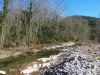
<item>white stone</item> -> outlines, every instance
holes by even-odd
[[[23,74],[26,75],[31,75],[29,74]]]
[[[56,60],[58,56],[56,55],[52,57],[54,61],[55,60]]]
[[[52,47],[47,47],[44,49],[51,50]]]
[[[56,49],[58,47],[56,46],[52,46],[52,49]]]
[[[33,68],[38,68],[38,66],[39,65],[35,64],[34,63]]]
[[[60,45],[56,45],[57,48],[61,48],[61,46]]]
[[[0,69],[0,74],[5,75],[7,73],[5,71],[1,71]]]
[[[62,49],[62,51],[69,51],[69,49]]]
[[[27,74],[40,70],[36,67],[37,68],[30,67],[32,68],[25,69],[21,71],[22,72],[20,73]]]
[[[37,59],[39,61],[43,61],[41,59]]]
[[[44,62],[50,61],[50,58],[41,58],[41,61]]]
[[[38,67],[41,68],[42,66],[42,64],[39,64]]]
[[[68,46],[65,44],[61,44],[61,48],[62,47]]]
[[[70,42],[66,45],[69,46],[67,47],[72,46],[76,44],[73,42]]]
[[[42,67],[46,67],[47,66],[48,67],[52,64],[48,63],[44,63],[43,62]]]
[[[32,66],[28,66],[27,69],[32,68]]]

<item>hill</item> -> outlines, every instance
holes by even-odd
[[[98,28],[99,24],[99,18],[89,16],[85,16],[75,15],[74,16],[70,16],[65,18],[66,19],[63,19],[64,22],[68,22],[67,25],[69,22],[69,25],[71,21],[71,25],[72,23],[75,27],[74,28],[76,27],[77,26],[80,27],[78,25],[81,24],[83,28],[85,24],[86,25],[87,25],[89,32],[89,39],[92,40],[96,40],[94,39],[98,38],[98,34],[100,29]],[[75,23],[76,25],[76,26],[75,26]],[[85,29],[86,29],[86,28],[85,27]],[[78,28],[78,30],[79,30],[79,29]]]

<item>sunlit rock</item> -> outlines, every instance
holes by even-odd
[[[48,63],[44,63],[43,62],[42,67],[48,67],[52,64]]]
[[[50,60],[50,58],[41,58],[42,63],[43,62],[46,62]]]
[[[74,42],[71,42],[67,43],[68,48],[70,46],[74,46],[76,44]]]
[[[7,73],[5,71],[1,71],[0,69],[0,75],[5,75]]]
[[[35,67],[31,67],[26,69],[25,69],[21,71],[21,73],[26,74],[28,74],[39,70],[38,67],[33,68]]]
[[[34,63],[33,68],[38,68],[39,67],[36,63],[35,65]]]

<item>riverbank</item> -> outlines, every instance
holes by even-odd
[[[100,44],[98,43],[93,42],[93,43],[84,44],[80,45],[75,45],[75,43],[72,43],[68,44],[64,43],[60,45],[56,45],[45,47],[43,47],[44,50],[42,51],[49,51],[57,49],[60,51],[60,54],[57,55],[57,54],[53,56],[52,55],[48,56],[48,58],[42,57],[40,56],[39,60],[37,57],[36,60],[29,63],[25,63],[25,65],[21,66],[20,65],[21,69],[17,68],[19,67],[15,68],[14,67],[14,66],[10,69],[9,70],[13,71],[9,74],[6,75],[10,75],[14,73],[15,73],[14,75],[18,75],[21,74],[21,75],[25,74],[26,75],[26,74],[31,75],[40,75],[40,74],[44,75],[48,75],[50,72],[52,75],[52,71],[55,71],[55,75],[57,73],[59,73],[59,75],[63,74],[61,73],[66,73],[64,74],[68,73],[66,74],[69,75],[68,70],[70,73],[72,72],[75,72],[73,75],[75,75],[76,72],[76,71],[77,70],[74,70],[73,71],[72,67],[75,69],[77,69],[74,67],[76,66],[78,71],[77,71],[77,74],[86,75],[96,75],[97,72],[99,75],[100,71],[100,64],[99,66],[100,62]],[[62,67],[65,68],[67,69],[58,69],[57,70],[58,66],[59,66],[59,68],[61,67],[60,64],[63,64],[61,65],[66,67]],[[87,68],[88,68],[87,64],[90,66],[88,67],[92,67],[88,69],[88,72],[86,68],[86,71],[85,68],[81,66],[83,65]],[[69,71],[68,67],[69,68],[72,69],[72,71],[71,72]],[[81,62],[85,62],[83,64],[79,63]],[[40,54],[46,55],[44,54],[40,52]],[[51,67],[56,68],[54,69],[50,69],[53,68]],[[90,71],[94,73],[93,74],[91,73],[90,72]],[[53,53],[51,51],[51,55]],[[27,59],[26,57],[23,59]],[[68,65],[65,66],[65,64],[66,64]],[[50,52],[48,52],[49,54],[50,54]],[[30,57],[32,57],[31,54]],[[4,71],[6,70],[4,69],[3,69]],[[29,70],[30,68],[31,70],[31,71]],[[80,64],[75,64],[78,63]],[[55,69],[57,69],[56,71]],[[33,61],[33,58],[32,59]],[[37,69],[34,69],[35,68]]]
[[[99,75],[100,73],[100,44],[98,43],[90,43],[90,44],[79,46],[70,47],[69,50],[67,47],[66,51],[62,52],[57,56],[59,57],[54,56],[51,58],[55,58],[55,57],[57,58],[48,62],[45,62],[41,65],[47,64],[44,66],[40,67],[41,64],[36,64],[36,63],[33,65],[32,65],[21,71],[22,74],[27,75],[27,74],[32,75],[36,74],[37,75],[58,75],[56,74],[61,75]],[[33,69],[33,72],[30,72],[30,70],[32,71]],[[35,71],[34,72],[34,68],[35,66]],[[36,68],[37,68],[39,69],[36,70]]]

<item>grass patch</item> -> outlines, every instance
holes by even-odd
[[[10,57],[5,59],[1,59],[0,62],[0,69],[2,69],[6,71],[7,70],[11,68],[12,67],[17,68],[13,66],[18,65],[19,67],[19,65],[24,63],[27,62],[31,62],[39,58],[48,57],[51,55],[55,55],[59,53],[61,51],[57,50],[50,50],[42,51],[44,50],[40,51],[39,51],[35,54],[28,53],[27,55],[23,56],[20,55],[15,57]]]
[[[93,59],[90,57],[89,57],[85,60],[88,62],[93,62]]]
[[[100,61],[100,57],[96,58]]]

